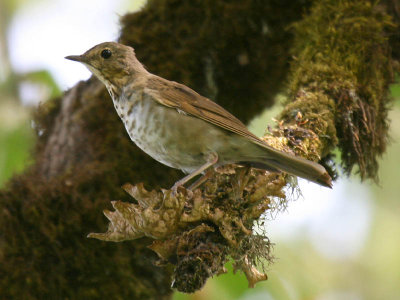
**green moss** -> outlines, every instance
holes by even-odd
[[[369,178],[377,179],[378,158],[386,149],[388,131],[387,108],[390,101],[388,94],[388,86],[393,80],[393,64],[391,58],[391,49],[386,36],[394,27],[389,16],[375,4],[369,1],[332,0],[316,1],[310,14],[294,26],[296,36],[292,50],[295,59],[292,63],[292,71],[289,84],[290,98],[297,100],[285,110],[283,117],[287,117],[288,110],[296,111],[296,107],[308,119],[314,117],[306,112],[310,110],[321,116],[322,122],[316,132],[320,136],[329,136],[320,152],[327,155],[337,143],[341,151],[344,170],[349,174],[356,164],[362,179]],[[317,97],[312,102],[296,101],[305,94],[313,94]],[[324,111],[331,112],[326,115]]]
[[[296,122],[294,128],[288,128],[283,135],[287,137],[294,147],[295,141],[291,141],[293,135],[295,140],[301,138],[302,142],[301,145],[303,153],[296,153],[300,155],[305,156],[309,159],[318,161],[329,153],[329,150],[336,145],[337,141],[334,120],[335,105],[334,101],[321,92],[312,92],[303,90],[297,94],[296,101],[287,104],[280,115],[280,119],[287,123],[291,123]],[[302,133],[296,134],[297,131],[301,131],[299,127],[312,132],[303,131]]]
[[[32,131],[28,122],[24,122],[24,123],[15,128],[4,130],[0,127],[0,186],[1,188],[7,179],[16,173],[22,172],[31,161],[30,150],[34,143],[34,139]]]

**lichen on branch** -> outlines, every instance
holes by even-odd
[[[270,209],[274,198],[285,199],[285,195],[280,191],[285,182],[282,175],[235,166],[227,166],[216,171],[214,176],[199,189],[191,191],[180,186],[175,194],[171,190],[147,191],[141,183],[135,186],[127,184],[123,187],[138,203],[132,203],[117,201],[112,202],[115,211],[104,210],[105,215],[110,221],[107,233],[90,233],[89,237],[116,242],[135,239],[145,236],[155,239],[150,248],[160,256],[160,263],[170,262],[175,265],[174,280],[174,287],[183,292],[193,292],[201,288],[209,277],[224,272],[224,265],[230,257],[234,258],[236,269],[242,270],[248,279],[250,286],[254,286],[256,282],[267,278],[266,274],[258,272],[254,265],[263,260],[271,261],[270,244],[266,238],[254,234],[252,230],[254,222],[268,209]]]

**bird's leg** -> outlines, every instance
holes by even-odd
[[[213,173],[213,171],[212,169],[208,169],[206,173],[189,186],[188,189],[192,191],[201,185],[210,178]]]
[[[175,194],[176,192],[178,187],[185,184],[187,182],[196,176],[200,174],[205,170],[214,165],[218,160],[218,154],[214,152],[209,155],[209,156],[206,163],[199,168],[181,179],[175,183],[171,189]],[[200,184],[202,183],[201,181]]]

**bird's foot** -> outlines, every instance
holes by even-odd
[[[173,195],[176,195],[179,186],[183,186],[184,184],[192,179],[196,176],[202,173],[209,168],[215,164],[218,160],[218,154],[213,152],[214,153],[210,153],[207,159],[207,162],[199,168],[186,176],[175,183],[171,189],[173,193]],[[212,173],[206,173],[206,174],[188,188],[191,190],[197,187],[206,181],[211,174]]]
[[[178,194],[178,190],[180,187],[184,187],[182,182],[180,180],[178,181],[172,186],[170,190],[171,190],[173,196],[177,196]]]

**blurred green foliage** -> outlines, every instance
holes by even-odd
[[[47,94],[48,99],[52,99],[57,97],[61,95],[61,91],[55,80],[50,72],[46,70],[36,70],[34,71],[28,72],[21,75],[20,76],[21,81],[27,81],[31,83],[45,86],[48,90],[48,96]]]
[[[29,125],[28,121],[24,120],[21,124],[19,124],[14,128],[7,128],[4,126],[0,127],[0,187],[2,187],[7,179],[16,173],[23,171],[25,167],[29,165],[30,161],[30,150],[34,143],[34,135],[32,129]]]

